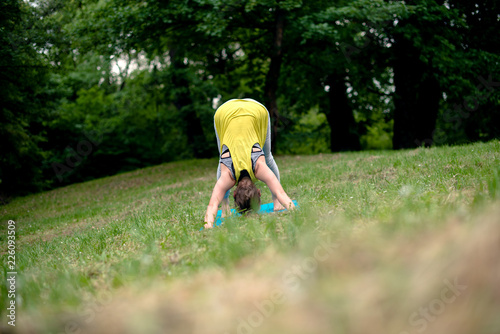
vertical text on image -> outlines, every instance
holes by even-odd
[[[8,324],[15,327],[16,317],[16,277],[17,273],[16,268],[16,229],[16,224],[14,220],[9,220],[7,227],[7,244],[8,250],[7,263],[7,267],[9,271],[7,273],[7,285],[8,295],[7,293],[8,301],[7,312]]]

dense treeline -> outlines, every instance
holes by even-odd
[[[352,1],[248,0],[131,1],[127,0],[3,0],[0,4],[0,143],[1,151],[0,184],[2,196],[40,190],[172,160],[213,157],[217,152],[213,130],[214,107],[231,98],[250,97],[264,102],[270,111],[276,153],[314,153],[345,150],[401,148],[459,143],[500,138],[500,66],[499,5],[496,0],[399,1],[361,0]]]

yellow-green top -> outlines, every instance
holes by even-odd
[[[269,115],[265,107],[256,101],[248,99],[243,100],[235,99],[226,102],[218,108],[214,116],[216,129],[220,139],[220,145],[219,149],[221,153],[223,145],[227,146],[231,155],[235,172],[236,181],[238,181],[241,170],[247,170],[253,182],[257,181],[256,180],[252,166],[251,155],[253,145],[257,143],[263,148],[266,139],[268,120]]]

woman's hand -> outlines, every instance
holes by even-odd
[[[277,197],[273,195],[272,198],[273,196],[273,201],[274,211],[278,211],[285,210],[285,208],[280,202]]]
[[[213,228],[214,218],[217,212],[217,207],[215,207],[215,211],[212,205],[210,205],[207,207],[207,211],[205,216],[205,220],[206,224],[203,226],[206,228]]]

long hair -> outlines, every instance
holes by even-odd
[[[249,177],[243,177],[239,182],[233,196],[235,200],[235,204],[239,212],[243,213],[251,210],[258,211],[261,203],[260,192],[259,190]]]

